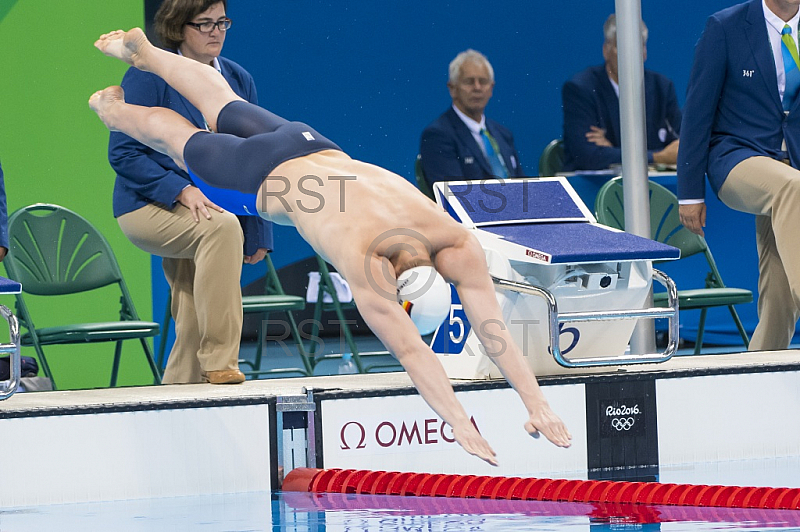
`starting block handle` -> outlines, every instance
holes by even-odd
[[[669,360],[677,350],[678,342],[678,300],[677,289],[673,281],[661,271],[653,269],[653,278],[667,288],[668,304],[667,308],[656,308],[604,311],[572,312],[559,314],[556,300],[552,293],[544,288],[527,283],[492,277],[494,284],[499,288],[529,295],[534,295],[544,299],[548,307],[549,332],[551,351],[556,361],[561,365],[569,368],[651,363],[660,363]],[[565,357],[560,350],[559,323],[637,319],[641,318],[665,318],[669,320],[668,333],[668,343],[664,352],[652,354],[635,354],[605,357],[592,357],[573,359]]]
[[[20,334],[18,321],[9,308],[0,304],[0,315],[8,322],[10,342],[6,344],[0,344],[0,355],[6,354],[10,355],[10,379],[4,382],[3,388],[0,392],[0,400],[6,399],[15,393],[19,386],[21,375]]]

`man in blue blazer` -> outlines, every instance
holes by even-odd
[[[471,49],[460,53],[450,64],[448,87],[453,102],[453,106],[423,130],[420,143],[421,162],[425,177],[429,184],[439,181],[474,180],[489,178],[502,178],[523,176],[523,172],[510,130],[495,121],[485,117],[484,110],[493,93],[494,75],[492,66],[483,54]]]
[[[678,166],[678,190],[681,222],[690,230],[702,236],[706,222],[705,175],[719,199],[731,208],[756,215],[756,232],[759,260],[759,322],[750,344],[750,350],[783,349],[790,343],[800,311],[800,248],[796,234],[800,225],[800,118],[796,89],[783,68],[798,69],[788,47],[784,55],[782,35],[797,50],[798,0],[752,0],[716,13],[709,18],[697,45],[688,89]]]
[[[614,13],[608,17],[603,27],[604,33],[603,56],[606,64],[591,67],[577,74],[563,85],[562,91],[563,113],[564,171],[599,170],[621,163],[621,139],[616,28],[616,20]],[[675,164],[678,150],[678,137],[681,126],[681,113],[673,84],[667,77],[646,69],[644,73],[648,162],[652,164]],[[644,53],[646,57],[647,28],[642,21],[641,28]]]
[[[117,174],[113,196],[113,211],[123,232],[138,247],[149,253],[163,257],[162,266],[170,287],[176,338],[162,379],[163,383],[193,383],[205,381],[217,384],[239,383],[245,379],[238,367],[239,349],[243,316],[240,283],[242,264],[259,262],[272,247],[272,225],[256,217],[237,217],[215,205],[193,184],[188,175],[169,158],[119,132],[112,132],[109,144],[109,162]],[[236,63],[219,56],[230,21],[226,16],[224,0],[164,0],[155,18],[156,31],[167,48],[217,69],[237,94],[251,103],[257,103],[256,88],[251,75]],[[126,73],[121,84],[129,103],[150,107],[164,107],[177,112],[199,128],[207,128],[201,112],[157,76],[131,68]]]

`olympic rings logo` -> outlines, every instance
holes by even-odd
[[[635,422],[634,417],[629,417],[625,418],[613,418],[611,421],[611,426],[618,431],[626,431],[630,430],[633,426]]]

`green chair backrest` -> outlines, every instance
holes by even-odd
[[[546,146],[541,155],[539,161],[539,176],[554,176],[562,170],[563,166],[564,152],[562,139],[555,139]]]
[[[122,281],[122,275],[113,253],[106,239],[84,218],[66,208],[50,204],[36,204],[17,210],[9,219],[10,248],[4,264],[11,278],[22,284],[24,292],[39,295],[56,295],[77,293],[98,288]]]
[[[421,155],[417,155],[414,168],[415,172],[415,178],[418,189],[424,194],[431,199],[435,201],[435,197],[433,192],[429,184],[425,178],[424,171],[422,165],[421,159]]]
[[[651,239],[676,247],[681,250],[681,259],[699,253],[707,253],[707,245],[704,238],[691,232],[680,223],[678,209],[678,201],[676,196],[660,184],[649,180]],[[598,222],[615,228],[625,230],[623,195],[623,183],[621,177],[615,177],[604,184],[597,195],[595,203],[595,211]]]

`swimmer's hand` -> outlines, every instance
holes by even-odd
[[[534,412],[530,414],[529,420],[524,425],[526,431],[534,437],[538,437],[541,432],[547,439],[555,445],[561,447],[570,447],[572,436],[560,418],[552,411],[547,403],[545,403],[537,408]]]
[[[453,428],[454,437],[465,451],[482,459],[491,465],[497,466],[496,454],[488,443],[471,423],[467,423],[463,427]]]
[[[176,200],[186,207],[191,211],[195,222],[199,222],[201,214],[206,219],[211,219],[211,215],[207,208],[210,208],[219,212],[224,212],[224,210],[211,201],[196,187],[191,185],[184,188],[178,196]]]

